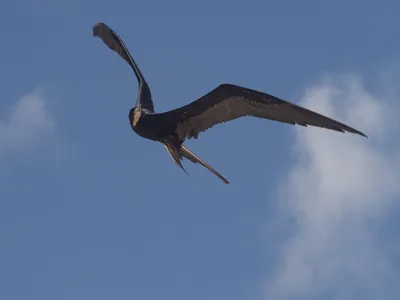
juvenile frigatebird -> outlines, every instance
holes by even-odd
[[[230,183],[224,177],[183,145],[184,141],[193,137],[197,139],[199,133],[208,129],[219,123],[227,122],[245,116],[249,116],[287,123],[305,126],[311,125],[341,132],[349,132],[367,137],[363,133],[344,124],[312,111],[265,93],[232,84],[222,84],[197,100],[185,106],[169,111],[161,113],[155,113],[149,86],[127,48],[118,34],[105,24],[101,22],[93,25],[93,35],[101,38],[104,43],[111,49],[115,51],[131,66],[138,80],[138,96],[136,104],[129,112],[129,120],[131,128],[141,137],[162,143],[178,166],[186,172],[180,161],[185,158],[195,163],[199,163],[215,174],[225,183]]]

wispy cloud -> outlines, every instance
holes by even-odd
[[[14,106],[5,110],[0,116],[0,155],[29,151],[33,149],[41,143],[50,137],[55,133],[55,120],[48,107],[48,103],[46,100],[42,89],[38,88],[23,96],[16,102]]]
[[[377,233],[393,208],[400,203],[400,136],[390,134],[400,123],[393,112],[400,107],[390,107],[390,101],[386,101],[384,94],[374,95],[364,87],[362,80],[356,76],[337,76],[323,79],[320,83],[307,89],[302,100],[303,105],[343,121],[367,134],[369,139],[349,134],[341,134],[313,128],[298,128],[295,132],[295,144],[293,148],[297,162],[289,171],[280,191],[280,199],[284,214],[295,220],[291,235],[280,247],[275,270],[271,272],[266,289],[267,299],[397,299],[400,291],[396,281],[400,273],[393,264],[392,255],[400,253],[393,246],[400,242],[398,235],[381,237]]]

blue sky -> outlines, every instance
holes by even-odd
[[[19,0],[0,4],[1,52],[0,157],[0,299],[8,299],[192,299],[397,299],[400,260],[399,221],[400,139],[396,133],[400,124],[395,114],[399,109],[400,43],[398,38],[400,3],[393,1],[203,1],[195,3],[184,1],[80,1]],[[366,133],[369,139],[317,129],[302,128],[249,118],[214,127],[186,145],[232,182],[226,186],[201,166],[185,163],[189,176],[176,167],[162,145],[139,138],[130,129],[127,114],[136,101],[137,82],[129,66],[92,34],[92,25],[104,21],[123,38],[150,85],[156,111],[165,111],[191,102],[222,83],[232,83],[267,92],[337,118]]]

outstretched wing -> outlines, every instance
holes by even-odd
[[[183,107],[163,113],[155,115],[156,119],[163,120],[170,120],[176,124],[175,131],[181,141],[192,138],[197,138],[199,133],[208,129],[219,123],[230,121],[245,116],[250,116],[272,120],[280,122],[305,126],[310,125],[329,129],[341,132],[349,132],[367,137],[365,134],[344,124],[312,111],[265,93],[234,85],[228,84],[222,84],[210,92],[199,99]]]
[[[109,27],[105,23],[101,22],[93,25],[93,36],[100,37],[105,44],[111,49],[118,53],[132,68],[137,78],[139,85],[139,93],[138,100],[140,103],[141,107],[146,108],[153,112],[154,112],[154,105],[152,100],[150,88],[144,78],[144,77],[121,38]]]
[[[103,22],[99,22],[93,26],[93,36],[100,37],[103,42],[111,49],[118,53],[133,69],[135,69],[134,65],[134,61],[131,55],[122,40],[116,32],[115,32]]]

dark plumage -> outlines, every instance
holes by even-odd
[[[208,129],[219,123],[227,122],[245,116],[252,116],[292,124],[306,126],[310,125],[329,129],[341,132],[349,132],[367,137],[363,133],[344,124],[307,109],[283,100],[271,95],[235,85],[229,84],[222,84],[194,102],[176,109],[162,113],[155,113],[150,89],[138,67],[120,37],[104,23],[97,23],[93,28],[93,35],[100,37],[107,46],[118,53],[131,67],[135,73],[139,84],[137,103],[129,112],[129,119],[131,127],[141,137],[160,142],[164,145],[177,165],[186,172],[181,163],[183,157],[195,163],[199,163],[211,171],[223,181],[229,183],[224,177],[186,148],[183,144],[185,140],[193,137],[197,139],[199,133]]]

